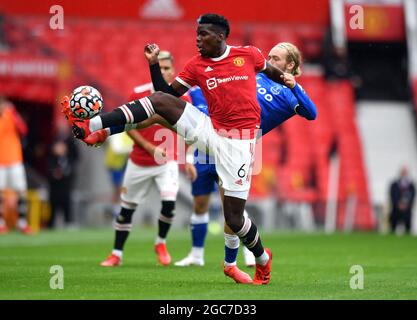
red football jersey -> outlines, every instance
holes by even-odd
[[[252,130],[259,128],[261,110],[258,104],[256,94],[256,74],[266,68],[266,61],[260,50],[252,46],[237,47],[233,46],[228,46],[225,52],[222,56],[215,58],[204,58],[200,55],[194,56],[186,65],[184,69],[178,76],[176,80],[185,86],[190,88],[196,85],[201,88],[207,101],[209,114],[215,129],[223,129],[227,130],[236,129],[241,133],[243,128]]]
[[[177,137],[176,133],[158,124],[156,124],[144,129],[137,130],[146,140],[156,146],[163,144],[163,147],[166,147],[166,161],[175,160],[177,159]],[[130,159],[136,164],[140,166],[155,166],[163,164],[155,161],[154,156],[150,154],[144,149],[134,143],[133,149],[130,155]],[[154,90],[151,82],[146,84],[135,87],[128,101],[136,100],[150,95]],[[185,95],[182,97],[185,101],[190,102],[189,95]]]

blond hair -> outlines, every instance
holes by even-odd
[[[172,64],[174,63],[174,59],[171,53],[168,51],[161,50],[159,53],[158,58],[158,60],[170,60]]]
[[[300,67],[302,60],[301,52],[299,50],[296,46],[291,43],[287,42],[281,42],[275,46],[283,49],[287,51],[287,55],[286,59],[287,63],[293,62],[294,66],[291,72],[294,76],[299,76],[301,75],[301,71]]]

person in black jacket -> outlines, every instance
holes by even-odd
[[[48,176],[49,188],[49,197],[51,208],[51,216],[48,224],[48,228],[54,228],[56,215],[58,210],[62,210],[64,214],[64,220],[66,225],[72,224],[71,201],[71,195],[73,184],[75,169],[75,165],[78,158],[78,152],[73,137],[61,130],[52,144],[49,156]]]
[[[391,232],[395,233],[398,223],[404,222],[406,232],[410,233],[412,217],[412,211],[414,202],[415,194],[415,187],[413,182],[409,176],[407,167],[403,166],[400,172],[400,177],[393,182],[390,187],[391,213],[390,218]]]

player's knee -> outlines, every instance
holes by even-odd
[[[148,98],[151,100],[151,101],[155,111],[158,113],[159,107],[163,106],[165,104],[166,106],[166,99],[167,94],[163,92],[159,91],[155,92]]]
[[[244,222],[243,217],[242,215],[234,214],[228,213],[230,214],[225,213],[225,223],[229,226],[231,230],[235,233],[241,230],[242,227]]]
[[[148,97],[151,102],[155,112],[164,118],[172,125],[178,121],[182,114],[186,104],[186,102],[171,95],[163,92],[157,91]]]
[[[122,197],[121,202],[122,209],[123,208],[131,210],[135,210],[137,208],[137,204],[132,202],[129,202],[125,200]]]
[[[168,218],[172,218],[175,214],[175,201],[162,201],[162,205],[161,212],[162,215]]]
[[[132,217],[135,210],[122,207],[120,212],[116,219],[117,223],[122,224],[130,224],[132,221]]]
[[[194,211],[197,215],[200,214],[204,214],[204,213],[208,212],[209,206],[209,202],[207,199],[199,197],[195,197],[194,200]]]

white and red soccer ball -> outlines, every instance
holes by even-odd
[[[93,87],[86,85],[75,88],[73,91],[69,102],[71,111],[74,115],[76,117],[80,119],[89,119],[99,114],[103,107],[103,99],[99,91]]]

